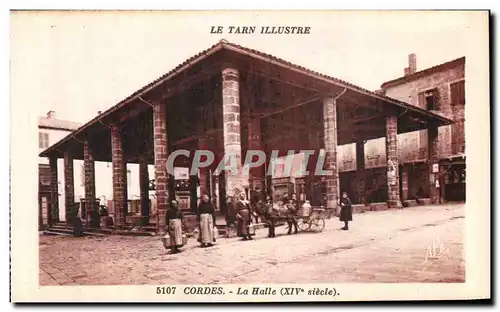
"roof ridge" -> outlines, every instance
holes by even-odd
[[[218,47],[226,48],[228,47],[248,53],[254,54],[257,57],[265,58],[265,61],[278,63],[279,66],[289,66],[289,69],[297,71],[303,74],[309,75],[317,79],[321,79],[325,80],[329,83],[337,84],[345,88],[350,88],[370,96],[374,96],[393,103],[400,106],[407,106],[411,104],[374,92],[347,81],[315,71],[300,65],[295,64],[284,59],[271,54],[243,46],[229,41],[225,39],[220,39],[219,41],[208,48],[188,58],[174,68],[134,92],[108,109],[79,127],[74,131],[78,134],[97,120],[112,113],[116,110],[127,104],[130,100],[151,88],[162,81],[169,76],[178,74],[180,69],[186,66],[193,65],[192,61],[206,55],[210,52],[214,53]],[[49,148],[44,153],[67,140],[72,136],[68,135]],[[411,107],[417,111],[422,110],[417,107]]]
[[[426,72],[432,71],[438,69],[442,67],[448,66],[456,62],[460,62],[465,61],[466,57],[462,56],[439,64],[434,65],[407,75],[392,79],[382,83],[381,86],[382,89],[390,85],[392,85],[396,83],[404,81],[404,80],[416,78],[419,75],[421,75]]]

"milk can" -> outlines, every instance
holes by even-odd
[[[301,213],[299,214],[303,217],[309,217],[311,214],[312,210],[312,206],[310,204],[309,200],[306,200],[302,206]]]

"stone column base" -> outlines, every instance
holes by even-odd
[[[400,200],[388,200],[387,203],[388,207],[391,208],[402,208],[403,206]]]

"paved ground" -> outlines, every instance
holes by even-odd
[[[464,204],[429,206],[356,214],[349,231],[340,231],[342,224],[336,219],[328,220],[322,233],[301,233],[297,235],[284,235],[285,229],[281,227],[277,229],[278,238],[267,239],[267,229],[259,230],[254,241],[241,241],[237,238],[217,240],[217,246],[203,249],[192,239],[180,254],[170,255],[163,247],[158,237],[134,237],[112,236],[101,238],[75,238],[47,236],[40,236],[40,285],[51,285],[184,284],[264,283],[383,282],[463,282],[465,278],[465,267],[463,251]]]

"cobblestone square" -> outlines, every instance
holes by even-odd
[[[465,282],[465,266],[463,242],[464,234],[464,204],[446,204],[356,214],[348,232],[339,229],[344,225],[334,218],[327,220],[325,229],[320,233],[300,233],[296,235],[286,235],[284,227],[277,228],[277,238],[267,238],[267,229],[258,230],[254,241],[241,241],[237,238],[219,238],[214,247],[200,248],[195,240],[191,238],[180,254],[172,255],[163,247],[159,237],[108,236],[101,238],[86,237],[80,238],[49,236],[40,236],[40,285],[93,285],[192,284],[264,283],[421,282]]]

